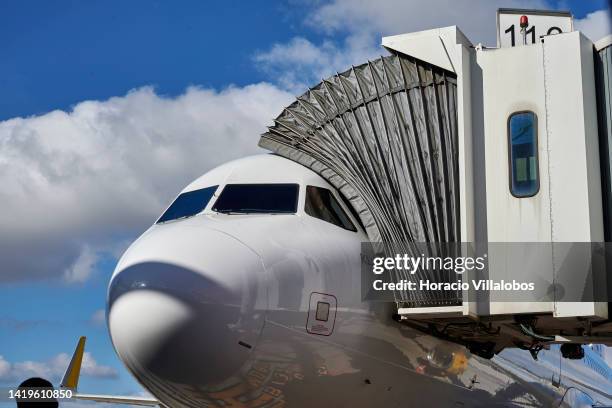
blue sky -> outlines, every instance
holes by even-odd
[[[606,0],[547,2],[543,0],[479,1],[454,2],[449,0],[368,2],[359,0],[297,1],[280,2],[123,1],[91,2],[69,1],[50,2],[38,1],[4,2],[0,4],[0,36],[3,40],[0,70],[0,197],[4,206],[0,219],[0,340],[0,386],[17,382],[16,375],[45,372],[56,380],[64,353],[71,353],[79,335],[88,335],[87,351],[94,357],[82,379],[81,389],[93,392],[133,394],[141,391],[116,358],[100,314],[105,304],[106,286],[118,254],[151,223],[169,201],[186,183],[221,162],[255,152],[259,133],[291,98],[325,75],[384,53],[378,46],[380,36],[456,24],[474,41],[494,45],[496,7],[570,8],[577,20],[575,25],[597,38],[610,31]]]
[[[6,96],[1,99],[0,111],[3,119],[46,112],[53,109],[65,108],[85,99],[102,99],[123,94],[129,89],[152,84],[156,85],[161,93],[174,95],[182,92],[188,84],[196,84],[206,87],[224,87],[231,83],[241,85],[261,81],[265,76],[252,67],[251,59],[254,52],[271,44],[288,40],[299,28],[291,7],[285,4],[258,4],[254,2],[216,2],[184,1],[179,7],[171,1],[88,2],[68,1],[56,3],[24,1],[4,3],[0,19],[0,35],[4,38],[3,47],[4,58],[0,67],[0,82]]]
[[[44,113],[53,109],[65,109],[85,99],[102,99],[123,94],[128,90],[145,85],[155,85],[160,93],[174,95],[181,93],[190,84],[219,88],[232,84],[244,85],[270,79],[265,73],[253,67],[253,55],[275,43],[285,43],[295,36],[305,37],[316,43],[325,36],[302,17],[314,8],[306,1],[277,2],[220,2],[183,1],[178,8],[174,2],[137,0],[128,2],[30,1],[4,3],[0,8],[0,35],[3,40],[3,57],[0,63],[0,88],[4,90],[0,102],[0,119]],[[607,0],[585,0],[568,2],[550,2],[556,7],[571,9],[576,18],[583,18],[587,13],[605,8]],[[339,38],[347,33],[340,29]]]

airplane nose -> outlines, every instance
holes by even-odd
[[[255,347],[262,328],[267,301],[263,284],[265,271],[257,254],[234,238],[222,232],[197,228],[180,228],[176,225],[156,226],[133,244],[120,261],[109,286],[108,311],[108,324],[114,346],[121,359],[143,385],[164,402],[164,396],[176,394],[177,389],[207,389],[240,375]],[[175,401],[169,401],[171,406],[178,406]]]

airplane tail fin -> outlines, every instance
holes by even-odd
[[[62,379],[60,386],[62,388],[69,388],[67,389],[77,390],[80,373],[85,346],[86,338],[85,336],[81,336],[79,340],[69,365]]]

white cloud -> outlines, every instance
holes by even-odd
[[[304,23],[328,37],[317,44],[302,37],[295,37],[285,44],[275,44],[267,51],[258,53],[254,58],[263,70],[274,75],[280,85],[299,93],[337,71],[342,71],[385,53],[380,44],[381,36],[392,35],[454,25],[458,26],[474,44],[481,43],[492,46],[496,45],[496,12],[499,7],[537,9],[555,8],[545,0],[466,0],[459,2],[452,0],[429,0],[425,2],[416,0],[334,0],[328,3],[316,4]],[[609,11],[601,10],[587,15],[584,19],[576,20],[576,28],[582,30],[593,39],[599,39],[609,30]]]
[[[64,279],[70,283],[81,283],[87,280],[91,274],[98,259],[97,253],[93,251],[90,246],[84,245],[79,255],[72,265],[64,271]]]
[[[0,356],[0,382],[15,381],[22,381],[31,377],[40,377],[48,380],[57,385],[69,364],[70,360],[70,356],[65,353],[61,353],[46,361],[26,361],[11,363],[6,360],[3,356]],[[118,377],[117,371],[111,367],[98,364],[94,358],[89,352],[85,352],[83,358],[81,371],[81,375],[91,377],[113,379]]]
[[[99,309],[93,313],[90,319],[90,323],[94,325],[95,326],[104,326],[106,323],[106,317],[105,310],[103,309]]]
[[[612,33],[612,27],[610,11],[609,9],[607,10],[599,10],[588,14],[582,19],[575,20],[575,29],[582,32],[593,41],[596,41]]]
[[[375,43],[371,36],[351,35],[341,44],[337,44],[331,40],[327,40],[317,45],[302,37],[296,37],[287,43],[276,43],[267,51],[259,53],[254,58],[255,62],[265,71],[275,77],[275,79],[283,88],[288,89],[295,93],[301,93],[311,85],[318,83],[321,79],[333,75],[336,71],[345,69],[354,64],[361,63],[387,53]]]
[[[306,20],[314,27],[320,27],[329,33],[333,33],[345,31],[349,33],[364,32],[375,33],[381,35],[391,35],[447,26],[456,25],[475,43],[480,42],[490,45],[494,45],[496,36],[496,12],[499,7],[516,8],[543,9],[550,8],[544,0],[464,0],[460,2],[453,0],[429,0],[425,2],[417,0],[387,0],[374,2],[366,0],[335,0],[314,10],[311,16]]]
[[[281,86],[299,94],[310,86],[338,71],[343,71],[353,66],[387,53],[379,44],[382,36],[422,30],[452,25],[459,25],[472,41],[494,44],[496,36],[496,10],[500,7],[545,8],[544,0],[493,0],[485,2],[478,0],[467,0],[459,6],[455,0],[430,0],[426,2],[411,0],[389,0],[379,1],[357,0],[335,0],[321,5],[317,4],[305,19],[305,23],[317,31],[327,34],[328,38],[317,44],[302,37],[295,37],[288,42],[274,44],[269,50],[257,53],[253,59],[266,72],[272,75]]]
[[[260,134],[292,96],[270,84],[260,83],[241,88],[231,87],[221,91],[191,87],[183,94],[173,98],[159,96],[150,86],[104,101],[87,101],[79,103],[69,112],[55,111],[39,116],[0,121],[0,200],[2,207],[0,214],[0,258],[3,262],[0,280],[9,281],[62,277],[69,282],[81,282],[87,279],[100,256],[119,254],[129,240],[150,225],[174,196],[189,182],[211,168],[228,160],[258,152],[257,143]]]
[[[117,378],[118,375],[116,370],[110,366],[99,365],[90,352],[85,352],[83,358],[81,371],[82,375],[99,378]]]
[[[11,369],[11,365],[10,364],[4,357],[0,355],[0,379],[6,377],[9,373]]]

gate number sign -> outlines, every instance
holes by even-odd
[[[500,48],[519,46],[523,45],[523,35],[521,32],[520,22],[521,16],[528,16],[528,25],[525,29],[526,39],[526,45],[536,44],[542,36],[569,32],[573,31],[573,20],[572,16],[569,12],[559,11],[546,11],[513,9],[498,9],[497,16],[497,47]]]

